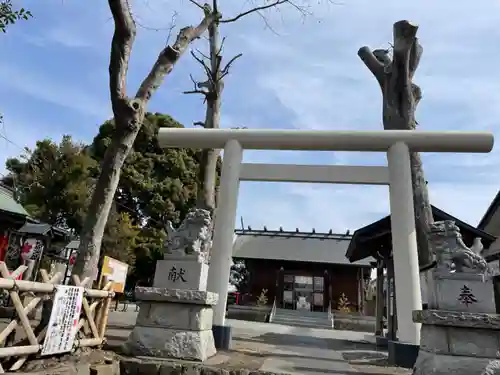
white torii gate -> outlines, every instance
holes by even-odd
[[[218,204],[215,218],[213,244],[208,280],[208,290],[219,294],[219,301],[214,310],[214,335],[219,348],[227,348],[230,341],[230,327],[225,327],[225,317],[237,204],[240,180],[362,184],[389,184],[393,254],[395,267],[396,298],[399,342],[407,344],[420,345],[420,324],[412,322],[412,311],[422,308],[409,151],[422,152],[485,153],[492,151],[494,141],[493,134],[485,132],[429,132],[398,130],[364,131],[314,131],[292,130],[163,128],[158,133],[160,147],[215,149],[224,149]],[[243,149],[381,152],[387,152],[388,167],[372,166],[314,166],[298,165],[242,164]]]

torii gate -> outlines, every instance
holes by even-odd
[[[230,269],[232,258],[232,247],[240,180],[285,181],[364,184],[389,184],[393,254],[395,266],[396,295],[399,342],[403,345],[416,346],[420,345],[420,324],[412,322],[412,311],[422,308],[409,152],[488,153],[493,149],[494,136],[487,132],[459,132],[455,131],[435,132],[396,130],[366,131],[320,131],[253,129],[223,129],[161,128],[158,133],[160,147],[212,149],[224,149],[218,204],[215,218],[213,244],[208,279],[208,290],[219,294],[219,301],[214,310],[213,331],[217,348],[228,349],[231,335],[230,327],[225,326],[225,317]],[[387,152],[388,167],[372,166],[326,166],[242,164],[243,149],[381,152]]]

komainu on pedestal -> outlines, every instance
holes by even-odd
[[[201,209],[194,209],[189,212],[185,219],[176,231],[170,222],[167,226],[167,238],[164,251],[164,259],[157,262],[153,287],[137,287],[135,291],[137,300],[142,302],[135,326],[123,348],[127,354],[138,356],[147,356],[202,361],[216,354],[212,330],[213,307],[217,302],[218,294],[206,291],[209,254],[211,246],[212,222],[209,211]]]
[[[432,284],[429,288],[429,309],[413,311],[413,320],[422,324],[420,351],[412,374],[425,375],[465,374],[470,375],[500,374],[500,315],[496,315],[493,281],[486,261],[479,253],[482,248],[480,240],[476,239],[472,248],[468,248],[463,241],[459,229],[453,221],[435,222],[431,227],[430,239],[436,256],[437,266],[432,272]]]

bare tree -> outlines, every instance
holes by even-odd
[[[128,0],[108,0],[115,27],[112,41],[109,68],[111,102],[116,129],[111,142],[106,151],[99,175],[80,237],[80,245],[76,261],[72,273],[85,277],[96,277],[102,237],[120,177],[121,169],[131,149],[143,122],[147,105],[151,97],[162,83],[165,76],[170,73],[191,42],[201,36],[220,15],[212,10],[209,4],[202,5],[203,18],[197,26],[190,26],[181,29],[174,43],[164,48],[160,53],[150,72],[143,81],[133,97],[128,96],[126,90],[126,80],[130,55],[136,33],[136,25],[132,16]]]
[[[235,22],[246,16],[253,14],[259,15],[270,28],[262,11],[284,5],[290,5],[304,16],[309,14],[307,6],[298,4],[290,0],[274,0],[262,5],[253,7],[229,18],[217,18],[209,27],[209,54],[205,54],[198,50],[190,52],[192,56],[202,67],[206,75],[206,81],[197,81],[191,76],[194,88],[183,93],[188,94],[203,94],[206,104],[205,120],[193,123],[208,129],[215,129],[220,127],[221,109],[221,98],[224,87],[224,79],[229,73],[230,68],[235,61],[243,55],[241,53],[234,56],[223,66],[222,62],[223,58],[222,54],[225,38],[220,38],[220,25]],[[215,207],[217,174],[216,170],[219,151],[207,149],[202,151],[200,166],[202,183],[198,190],[198,207],[209,210],[213,214]],[[219,14],[218,0],[212,0],[212,12]],[[202,10],[202,5],[195,0],[188,0]]]
[[[415,130],[417,123],[415,116],[416,108],[422,97],[421,88],[412,82],[412,80],[420,61],[423,49],[416,37],[418,26],[408,21],[404,20],[395,23],[393,27],[394,41],[391,58],[389,49],[377,49],[372,52],[367,46],[359,48],[358,55],[375,77],[381,87],[383,99],[383,125],[385,130]],[[411,163],[412,179],[419,258],[419,264],[421,271],[430,268],[435,264],[434,257],[429,241],[429,230],[433,220],[432,208],[429,202],[427,183],[425,179],[420,153],[412,152],[410,156]]]

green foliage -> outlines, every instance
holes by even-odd
[[[181,221],[189,209],[195,205],[197,192],[199,169],[199,153],[190,149],[160,149],[157,140],[158,129],[166,127],[182,127],[182,125],[167,115],[155,114],[147,114],[146,119],[135,141],[134,146],[124,165],[118,189],[115,198],[121,208],[128,207],[133,209],[130,213],[137,222],[146,222],[147,227],[164,228],[168,219],[176,224]],[[94,159],[102,160],[107,147],[110,143],[115,127],[111,120],[102,125],[90,148]]]
[[[7,26],[15,24],[18,20],[28,20],[32,15],[30,11],[23,8],[17,9],[17,10],[13,8],[11,0],[4,0],[0,2],[0,31],[6,33]]]
[[[14,187],[18,199],[32,216],[45,222],[71,229],[78,233],[81,228],[89,195],[90,178],[97,169],[97,164],[85,149],[84,145],[74,142],[70,136],[64,136],[59,145],[48,139],[38,141],[34,150],[26,150],[25,154],[18,158],[7,159],[6,167],[10,174],[3,182]]]
[[[103,254],[107,255],[111,257],[125,262],[129,264],[135,264],[135,246],[137,237],[140,232],[140,228],[135,224],[133,222],[127,213],[118,213],[115,205],[111,210],[102,243]]]
[[[238,260],[231,265],[229,283],[235,287],[236,291],[242,293],[246,293],[248,289],[249,277],[249,273],[243,260]]]
[[[195,207],[199,176],[199,151],[183,149],[160,149],[157,140],[158,129],[164,127],[183,127],[168,115],[147,114],[145,122],[123,167],[119,184],[102,242],[103,249],[102,253],[131,264],[132,270],[128,284],[133,285],[137,282],[147,282],[152,277],[156,260],[161,259],[163,244],[166,234],[164,229],[167,219],[179,224],[190,208]],[[9,175],[2,181],[15,189],[18,199],[32,216],[45,222],[70,229],[77,235],[80,231],[106,149],[110,143],[115,127],[113,121],[107,121],[100,128],[91,145],[85,145],[74,142],[70,136],[64,136],[59,145],[50,140],[38,141],[34,150],[28,150],[21,157],[9,159],[6,164]]]

